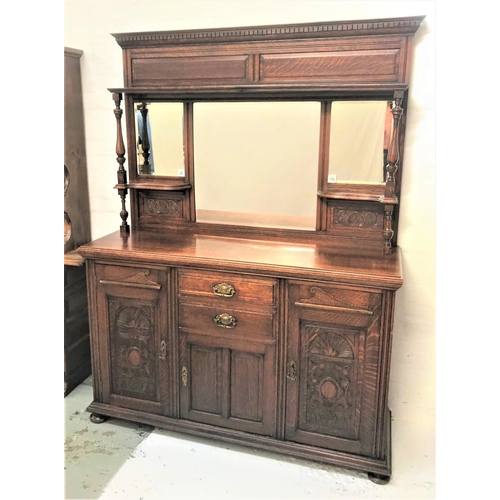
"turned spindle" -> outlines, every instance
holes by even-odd
[[[398,199],[396,195],[396,173],[398,169],[399,157],[400,154],[399,149],[401,120],[403,113],[403,109],[401,106],[403,94],[398,92],[395,96],[391,111],[393,118],[393,124],[391,137],[389,145],[387,157],[386,174],[385,191],[383,199],[381,200],[384,204],[384,221],[383,226],[384,248],[385,253],[392,253],[392,239],[394,235],[393,224],[393,219],[394,205],[398,203]]]
[[[148,110],[146,102],[143,102],[139,108],[142,118],[142,128],[140,132],[142,153],[143,159],[143,164],[141,170],[141,174],[151,174],[151,166],[149,161],[150,153],[150,141],[148,133],[147,122]]]
[[[124,167],[125,159],[125,146],[124,146],[121,122],[123,111],[120,107],[122,96],[120,93],[113,93],[113,98],[115,105],[114,113],[116,118],[117,128],[117,138],[116,147],[117,161],[119,165],[117,173],[118,183],[117,187],[119,195],[121,199],[122,207],[120,214],[122,221],[120,228],[120,234],[124,235],[130,233],[130,227],[127,222],[128,214],[126,207],[126,197],[128,191],[126,187],[127,183],[127,174]]]

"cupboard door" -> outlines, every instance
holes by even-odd
[[[169,356],[171,350],[168,344],[167,291],[167,272],[162,270],[153,270],[120,266],[107,266],[97,264],[96,269],[97,284],[98,332],[101,353],[109,353],[109,356],[100,357],[100,372],[102,379],[102,402],[124,407],[153,413],[169,415],[171,410],[168,374],[170,361]]]
[[[310,284],[291,284],[289,291],[289,328],[286,371],[287,387],[285,439],[320,447],[373,456],[375,444],[377,424],[377,389],[379,369],[381,310],[381,294],[354,289],[326,287],[327,289]]]
[[[181,418],[247,432],[272,436],[276,434],[275,415],[276,387],[274,343],[257,343],[243,342],[239,340],[221,339],[205,335],[180,333]]]

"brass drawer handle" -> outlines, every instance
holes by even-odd
[[[215,295],[223,297],[231,297],[236,293],[236,289],[231,285],[226,283],[220,283],[214,286],[213,287],[213,291]]]
[[[215,322],[217,326],[225,328],[233,328],[235,327],[237,322],[235,317],[232,316],[226,313],[222,313],[214,317],[214,322]]]

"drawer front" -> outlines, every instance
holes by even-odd
[[[144,268],[96,264],[96,273],[99,285],[109,285],[156,290],[160,290],[162,287],[160,283],[160,275],[161,271],[152,269]]]
[[[232,273],[216,272],[209,272],[186,270],[179,270],[179,295],[181,299],[186,298],[194,299],[198,298],[203,299],[218,299],[215,304],[220,302],[222,307],[229,307],[229,304],[239,303],[258,304],[275,304],[276,288],[277,281],[274,279],[255,277],[248,277]]]
[[[359,315],[364,316],[373,316],[375,310],[381,306],[381,293],[353,287],[347,287],[326,285],[322,283],[306,283],[292,282],[293,286],[299,288],[293,293],[296,298],[294,306],[305,309],[326,310],[334,312]]]
[[[205,335],[248,337],[249,340],[254,340],[260,338],[274,338],[274,314],[251,311],[240,310],[232,307],[223,307],[224,303],[219,307],[213,307],[181,303],[179,307],[179,327],[189,332]]]

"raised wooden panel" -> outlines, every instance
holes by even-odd
[[[203,423],[251,433],[273,436],[276,434],[276,392],[275,345],[252,343],[234,339],[223,339],[197,334],[182,333],[180,335],[180,359],[181,385],[180,400],[181,418]]]
[[[302,52],[283,54],[265,54],[260,56],[260,82],[274,82],[287,80],[346,81],[363,81],[368,75],[372,81],[389,82],[394,82],[398,81],[400,50],[396,49],[383,50],[347,51],[312,53]]]
[[[200,83],[217,80],[222,81],[247,81],[248,63],[248,54],[230,56],[221,54],[217,55],[174,57],[167,57],[131,58],[131,82],[133,86],[155,85],[162,86],[167,80],[171,85],[184,84],[193,81]]]
[[[230,416],[250,421],[262,422],[263,418],[263,397],[264,389],[263,385],[264,381],[264,359],[263,355],[251,353],[233,351],[231,354],[231,382],[230,386],[231,396]]]
[[[191,392],[190,408],[194,410],[218,415],[222,415],[222,349],[204,346],[192,345],[190,351],[190,374],[189,381]]]

